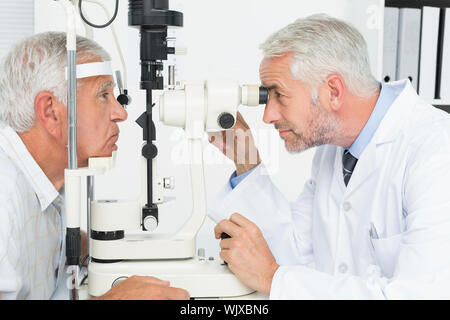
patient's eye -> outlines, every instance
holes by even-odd
[[[109,96],[109,92],[105,92],[107,91],[100,93],[99,96],[102,100],[108,100]]]

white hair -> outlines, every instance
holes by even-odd
[[[371,73],[366,42],[360,32],[350,24],[324,14],[318,14],[299,19],[270,36],[260,47],[266,57],[277,57],[289,52],[293,52],[293,59],[291,65],[291,71],[294,78],[307,84],[311,90],[313,98],[317,96],[317,91],[329,75],[338,74],[343,78],[346,86],[352,93],[360,97],[369,97],[374,95],[379,88],[380,84]]]
[[[62,32],[45,32],[28,37],[16,44],[5,57],[0,64],[0,124],[7,125],[17,132],[24,132],[30,130],[33,126],[35,121],[34,102],[36,96],[39,92],[46,91],[52,92],[58,101],[67,106],[67,82],[65,78],[65,69],[67,65],[66,34]],[[89,59],[99,59],[103,61],[111,60],[108,53],[94,41],[77,35],[77,63],[83,62]],[[78,80],[76,85],[80,86],[82,82]]]

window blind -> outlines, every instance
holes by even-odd
[[[0,0],[0,59],[4,57],[12,45],[21,39],[34,33],[34,0]]]

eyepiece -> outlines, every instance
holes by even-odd
[[[267,104],[268,98],[268,89],[266,88],[261,86],[260,88],[259,86],[259,104]]]
[[[266,104],[268,99],[268,89],[264,87],[261,87],[257,85],[243,85],[241,88],[242,105],[249,106],[258,106],[264,104]]]

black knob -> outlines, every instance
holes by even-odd
[[[219,126],[224,129],[229,129],[233,127],[235,123],[235,119],[233,115],[229,113],[223,113],[219,115],[218,122]]]
[[[222,232],[221,237],[221,239],[225,239],[230,238],[232,237],[226,233]],[[225,265],[229,265],[228,264],[225,260],[224,263]]]
[[[156,157],[158,153],[157,147],[153,144],[146,143],[142,149],[142,156],[143,156],[147,159],[152,159]]]
[[[117,97],[117,101],[123,106],[129,105],[131,100],[130,96],[129,96],[125,94],[121,94]]]

